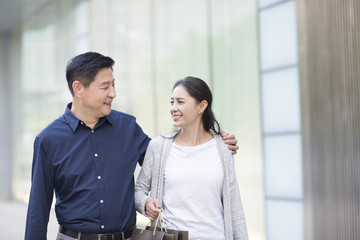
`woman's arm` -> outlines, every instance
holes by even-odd
[[[152,148],[152,141],[151,141],[146,151],[142,167],[138,176],[135,187],[135,207],[137,211],[146,216],[146,212],[145,207],[146,201],[149,197],[149,193],[151,190],[152,173],[154,158],[154,156]]]
[[[237,179],[236,174],[235,166],[233,157],[229,154],[228,158],[230,158],[229,166],[230,166],[229,172],[230,174],[230,197],[231,205],[232,219],[233,233],[234,239],[244,240],[248,239],[246,223],[242,204],[239,188]]]

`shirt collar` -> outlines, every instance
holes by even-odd
[[[65,120],[69,125],[73,131],[74,132],[75,132],[77,128],[82,121],[75,116],[71,111],[72,102],[68,104],[65,110],[64,116]],[[110,123],[108,124],[113,125],[114,119],[114,114],[112,114],[112,110],[111,113],[109,115],[102,118],[99,121],[96,125],[96,127],[98,127],[102,125],[105,122]]]

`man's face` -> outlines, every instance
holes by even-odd
[[[115,85],[115,80],[113,76],[111,68],[104,68],[97,73],[94,80],[88,87],[84,89],[82,97],[82,105],[87,113],[88,114],[96,118],[100,118],[109,115],[111,111],[111,105],[113,100],[116,96]]]

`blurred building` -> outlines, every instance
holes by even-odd
[[[27,201],[31,182],[32,147],[35,136],[49,123],[64,112],[66,104],[72,100],[65,80],[65,67],[70,58],[86,51],[96,51],[115,59],[114,75],[116,79],[117,97],[114,108],[135,115],[139,124],[148,135],[156,136],[172,127],[168,112],[171,88],[175,81],[189,75],[197,76],[207,81],[213,90],[215,114],[223,129],[236,135],[240,149],[235,157],[238,179],[251,240],[360,239],[360,178],[360,101],[360,18],[360,1],[320,0],[316,1],[294,0],[104,0],[0,0],[0,193],[0,197]]]

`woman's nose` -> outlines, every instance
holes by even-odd
[[[174,105],[176,104],[172,104],[170,107],[170,112],[175,112],[177,109],[178,108]]]

